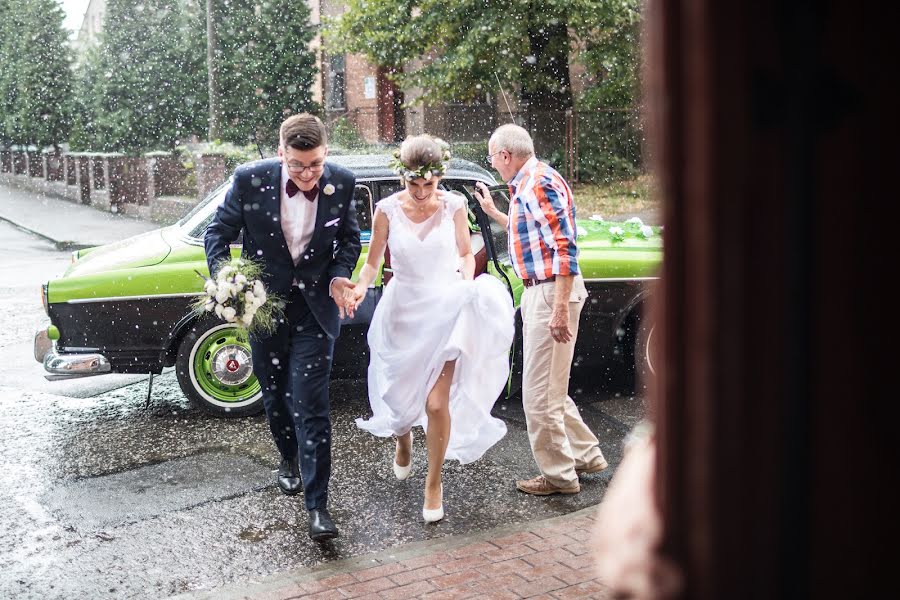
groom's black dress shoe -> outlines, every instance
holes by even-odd
[[[291,496],[298,494],[301,489],[302,483],[298,464],[296,459],[282,459],[277,471],[276,479],[279,487],[284,494]]]
[[[339,533],[327,510],[328,509],[311,509],[309,512],[309,537],[318,542],[325,541],[337,537]]]

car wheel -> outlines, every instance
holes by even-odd
[[[647,390],[650,381],[656,374],[658,366],[657,329],[656,324],[649,319],[639,318],[637,325],[633,355],[634,360],[635,390],[643,392]]]
[[[182,391],[195,405],[210,413],[221,416],[238,417],[257,414],[263,410],[262,394],[260,385],[252,370],[251,351],[246,331],[229,324],[201,320],[191,328],[180,343],[176,363],[176,373]]]

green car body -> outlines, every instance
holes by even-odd
[[[86,375],[108,372],[133,373],[159,373],[165,366],[175,366],[181,388],[190,399],[211,412],[232,416],[252,414],[262,410],[260,388],[249,366],[250,350],[246,332],[207,315],[198,315],[190,306],[202,294],[203,276],[209,275],[201,237],[228,187],[225,183],[176,224],[109,245],[77,251],[66,273],[43,286],[44,304],[52,326],[35,334],[35,356],[51,374]],[[650,329],[642,309],[650,290],[647,283],[656,278],[663,253],[659,227],[641,234],[639,225],[578,219],[579,262],[590,296],[583,313],[575,363],[589,368],[626,369],[649,367],[649,353],[642,354]],[[506,245],[506,230],[489,221],[471,197],[474,182],[497,183],[489,173],[466,161],[453,161],[442,184],[469,197],[472,242],[478,271],[491,274],[505,282],[517,306],[523,287],[511,270]],[[332,158],[357,174],[356,205],[362,232],[363,247],[354,278],[366,260],[374,203],[401,188],[399,180],[387,167],[388,156],[369,155]],[[387,263],[354,318],[345,320],[334,352],[335,376],[364,376],[368,360],[365,333],[390,272]],[[494,188],[497,203],[507,202],[504,185]],[[522,338],[518,334],[510,358],[516,363]],[[609,232],[616,226],[624,231],[618,237]],[[231,252],[237,257],[241,248],[235,243]],[[511,391],[516,388],[515,376],[511,378]]]

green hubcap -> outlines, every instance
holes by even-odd
[[[260,392],[260,384],[252,371],[251,352],[246,332],[238,328],[225,325],[208,330],[195,346],[192,361],[194,377],[199,388],[211,401],[229,406],[250,404]]]

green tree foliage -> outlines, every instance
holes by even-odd
[[[565,107],[572,105],[568,74],[570,54],[621,46],[623,32],[630,35],[639,18],[637,0],[510,0],[506,2],[473,2],[469,0],[350,0],[344,14],[328,23],[325,33],[330,46],[340,51],[361,53],[377,65],[406,70],[396,76],[404,87],[423,87],[425,101],[467,100],[489,91],[497,91],[497,80],[519,86],[524,97],[536,103]],[[607,75],[619,76],[621,71],[609,69]],[[610,57],[602,49],[597,59]],[[592,67],[599,61],[591,58]]]
[[[251,0],[225,0],[224,6],[220,8],[217,29],[219,38],[220,84],[222,112],[221,125],[224,140],[239,144],[251,143],[255,136],[261,144],[273,145],[277,138],[278,128],[286,116],[300,112],[318,110],[311,96],[311,88],[317,72],[315,54],[308,47],[315,34],[306,2],[294,0],[269,0],[262,2]]]
[[[77,145],[97,150],[116,150],[130,152],[174,147],[178,140],[203,131],[205,124],[206,86],[203,55],[196,55],[196,26],[201,19],[189,10],[195,3],[172,0],[109,0],[98,49],[88,54],[80,70],[78,89],[80,114],[76,129]]]
[[[565,126],[563,118],[566,108],[581,110],[601,107],[632,108],[636,103],[639,60],[638,35],[640,24],[640,0],[509,0],[502,2],[474,2],[470,0],[348,0],[346,13],[328,22],[325,33],[328,46],[334,50],[362,54],[374,64],[391,69],[398,84],[404,89],[421,88],[423,103],[471,100],[490,92],[500,99],[501,91],[516,93],[530,114],[527,124],[545,148],[561,148]],[[573,96],[570,74],[572,64],[584,67],[587,90],[580,99]]]
[[[79,110],[73,134],[73,148],[132,152],[173,148],[181,139],[206,136],[208,120],[208,95],[206,2],[197,0],[108,0],[107,13],[99,47],[87,53],[78,69],[77,100]],[[315,33],[309,22],[309,10],[305,2],[281,0],[217,0],[219,83],[221,98],[221,141],[245,145],[257,137],[262,144],[273,145],[280,124],[288,114],[317,109],[311,98],[311,87],[316,73],[315,55],[308,47]]]
[[[0,76],[0,139],[3,143],[44,146],[65,142],[69,132],[71,108],[70,102],[72,85],[71,64],[66,32],[63,27],[64,16],[56,0],[0,0],[0,62],[3,66]]]

